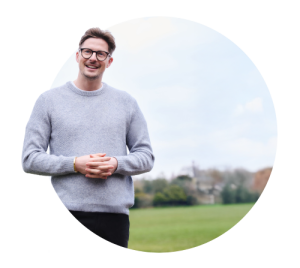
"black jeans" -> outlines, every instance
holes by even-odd
[[[88,229],[97,235],[106,240],[117,245],[127,248],[128,247],[129,233],[129,228],[130,224],[129,220],[129,216],[125,214],[110,213],[94,212],[70,211],[72,215]]]

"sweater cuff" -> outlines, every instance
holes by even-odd
[[[71,173],[76,173],[79,171],[77,169],[77,172],[75,170],[74,164],[74,160],[76,156],[73,156],[69,158],[68,161],[68,171]]]
[[[117,173],[122,174],[123,171],[124,173],[124,156],[114,156],[114,158],[116,158],[118,162],[118,164],[117,168],[114,173]]]

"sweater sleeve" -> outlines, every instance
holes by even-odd
[[[153,168],[154,160],[155,159],[153,154],[147,127],[146,121],[136,101],[134,101],[134,106],[133,111],[131,116],[131,120],[128,132],[127,131],[126,142],[130,153],[125,156],[115,156],[118,162],[118,166],[115,172],[124,175],[136,175],[148,172]]]
[[[75,157],[70,157],[50,155],[47,152],[49,142],[51,135],[51,121],[47,111],[47,103],[42,93],[36,102],[26,128],[25,136],[24,140],[22,156],[22,163],[23,169],[26,173],[30,173],[40,175],[52,176],[63,175],[70,173],[75,173],[73,163]]]

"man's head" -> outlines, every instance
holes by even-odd
[[[91,38],[98,38],[103,40],[107,43],[108,47],[108,52],[112,55],[116,47],[115,42],[115,40],[111,33],[108,31],[103,31],[99,28],[89,28],[81,38],[80,42],[79,43],[79,49],[82,48],[83,43],[88,39]]]
[[[91,28],[85,32],[81,39],[79,43],[79,49],[76,55],[76,60],[79,64],[80,76],[84,79],[92,80],[101,79],[105,69],[109,67],[113,61],[112,54],[116,47],[114,38],[109,31],[103,31],[98,28]]]

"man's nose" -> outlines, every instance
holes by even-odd
[[[90,60],[92,60],[97,61],[97,57],[96,52],[92,52],[92,56],[91,54]]]

